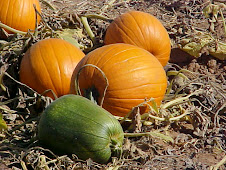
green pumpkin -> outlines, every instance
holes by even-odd
[[[112,155],[117,156],[121,153],[124,136],[123,130],[120,124],[116,118],[104,109],[85,98],[77,95],[73,95],[69,94],[71,95],[66,95],[59,98],[50,104],[42,114],[39,122],[38,129],[38,137],[41,143],[58,153],[67,154],[75,154],[81,159],[85,160],[89,158],[99,163],[107,163]]]

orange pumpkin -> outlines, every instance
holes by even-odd
[[[143,102],[145,99],[154,98],[157,104],[160,105],[165,93],[167,85],[167,81],[165,72],[160,62],[152,54],[145,50],[136,46],[128,44],[118,43],[100,47],[89,53],[82,59],[76,67],[72,77],[71,92],[75,94],[78,88],[82,95],[88,98],[92,97],[100,105],[114,115],[124,116],[134,107]],[[147,105],[141,109],[141,114],[145,112]],[[106,86],[108,81],[108,87]],[[104,92],[105,94],[103,99]]]
[[[169,35],[164,27],[158,19],[152,15],[148,13],[137,11],[130,11],[119,16],[111,23],[107,29],[104,41],[105,44],[122,43],[132,44],[145,49],[154,55],[160,62],[164,66],[166,65],[170,57],[171,46],[170,41]]]
[[[38,0],[0,0],[0,21],[4,24],[10,27],[18,30],[21,31],[27,32],[28,30],[29,29],[34,30],[36,25],[36,13],[33,5],[35,5],[37,10],[40,12],[41,12],[41,10],[40,5]],[[39,14],[37,18],[37,23],[39,23],[40,19],[40,18]],[[8,33],[12,33],[10,31],[6,30]]]
[[[49,39],[45,39],[38,42],[31,46],[25,54],[22,59],[20,67],[20,81],[25,84],[29,86],[35,90],[39,93],[43,93],[45,90],[52,89],[58,98],[63,95],[68,94],[70,90],[70,83],[72,74],[75,68],[78,63],[85,55],[80,49],[66,41],[61,39],[53,38]],[[45,94],[53,98],[52,92]]]

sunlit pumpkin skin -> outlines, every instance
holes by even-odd
[[[45,39],[38,42],[31,46],[25,54],[22,59],[20,67],[20,81],[25,84],[29,86],[35,90],[39,93],[43,93],[46,90],[51,89],[56,95],[58,97],[69,93],[70,89],[70,83],[72,74],[74,69],[78,63],[85,55],[80,49],[66,41],[61,39],[53,38]],[[46,94],[46,95],[54,98],[51,92]]]
[[[41,12],[40,4],[38,0],[0,0],[0,21],[4,24],[8,26],[17,30],[26,32],[29,30],[27,29],[33,30],[35,29],[36,23],[36,14],[35,9],[33,5],[35,5],[37,10],[40,12]],[[37,23],[41,22],[40,21],[40,17],[41,16],[37,15]],[[10,31],[6,30],[8,33],[12,33]]]
[[[171,48],[170,39],[167,31],[162,24],[157,18],[152,15],[148,13],[137,11],[130,11],[119,16],[111,23],[107,29],[104,41],[105,44],[122,43],[126,43],[138,46],[145,49],[154,55],[160,62],[164,66],[166,65],[170,57]]]
[[[71,93],[76,93],[75,86],[77,84],[83,96],[89,98],[90,90],[98,104],[101,105],[101,101],[103,97],[104,90],[106,87],[106,80],[100,70],[102,70],[108,80],[109,84],[104,98],[102,107],[114,115],[120,116],[124,116],[134,107],[141,103],[146,99],[154,98],[157,104],[160,105],[166,91],[167,81],[165,72],[160,62],[149,52],[139,47],[128,44],[119,43],[117,44],[110,44],[96,49],[85,56],[76,67],[72,77]],[[146,109],[146,106],[140,110],[142,115]],[[74,84],[78,76],[78,83]],[[99,70],[93,67],[93,66],[99,67]]]

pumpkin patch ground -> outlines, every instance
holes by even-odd
[[[31,31],[27,33],[19,31],[15,34],[8,34],[4,29],[0,29],[0,169],[125,169],[173,169],[224,170],[226,163],[226,150],[225,146],[226,124],[225,108],[226,100],[226,85],[225,81],[226,75],[226,67],[225,63],[226,55],[226,6],[223,0],[149,0],[103,0],[99,1],[89,0],[40,0],[41,10],[41,20],[35,32]],[[145,98],[143,102],[131,109],[130,116],[124,117],[115,116],[121,124],[124,131],[124,142],[122,147],[123,151],[119,157],[112,157],[108,163],[103,164],[95,162],[91,159],[83,160],[79,159],[76,154],[57,154],[47,147],[41,145],[38,139],[38,124],[43,111],[55,100],[38,93],[33,89],[20,81],[20,63],[27,50],[36,43],[48,38],[61,38],[78,47],[86,54],[104,46],[105,35],[111,22],[120,15],[132,10],[141,11],[151,14],[159,20],[168,32],[171,44],[171,52],[169,61],[164,67],[167,79],[167,87],[164,99],[159,107],[155,103],[149,104],[152,99]],[[142,105],[150,106],[148,112],[143,114],[140,109]],[[127,30],[134,29],[139,26],[132,22]],[[158,72],[153,73],[149,76],[159,76]],[[100,75],[105,75],[99,67]],[[5,28],[1,21],[0,27]],[[104,93],[101,101],[104,103]],[[163,38],[159,32],[159,38]],[[138,93],[134,89],[134,94]],[[156,49],[160,49],[157,45]]]

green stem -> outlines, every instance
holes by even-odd
[[[191,113],[187,111],[184,112],[184,113],[178,116],[169,118],[162,118],[155,116],[154,116],[150,114],[147,116],[149,117],[156,120],[163,121],[168,121],[166,120],[170,121],[174,121],[178,120],[187,115]]]
[[[184,113],[180,115],[175,117],[169,118],[169,121],[173,121],[178,120],[187,115],[191,113],[187,111],[184,112]]]
[[[10,27],[6,25],[1,22],[0,23],[0,27],[1,27],[14,33],[16,33],[25,35],[28,33],[26,32],[20,31]]]
[[[175,105],[177,105],[181,103],[183,103],[189,100],[190,97],[197,94],[201,92],[202,91],[197,91],[193,93],[192,93],[185,97],[180,97],[168,102],[161,106],[161,108],[166,109]]]
[[[95,37],[95,36],[90,27],[87,20],[87,17],[82,16],[81,19],[82,24],[84,25],[85,29],[90,37],[93,43],[94,45],[96,40]]]
[[[169,71],[167,72],[167,76],[173,76],[171,75],[175,76],[179,76],[187,80],[188,80],[187,76],[186,76],[182,73],[181,72],[183,71],[179,70],[181,71]]]
[[[112,0],[107,3],[109,4],[104,5],[101,9],[101,13],[105,12],[105,10],[107,10],[111,5],[112,7],[112,4],[117,0]]]
[[[103,93],[100,103],[100,106],[102,106],[104,101],[104,98],[106,94],[107,89],[109,85],[109,82],[104,72],[98,67],[92,64],[87,64],[83,66],[79,69],[79,70],[76,77],[75,84],[75,89],[77,94],[80,95],[81,95],[81,91],[79,85],[79,77],[82,70],[83,69],[86,67],[90,66],[95,68],[99,71],[100,71],[106,82],[106,85],[104,90]],[[96,102],[98,103],[97,100]]]
[[[87,14],[85,15],[80,16],[82,17],[91,18],[100,19],[106,21],[111,21],[111,19],[106,17],[102,15],[94,14]]]
[[[49,92],[51,92],[55,100],[56,99],[58,98],[54,91],[51,89],[47,89],[49,90],[45,90],[45,91],[39,95],[43,95],[42,96]]]

